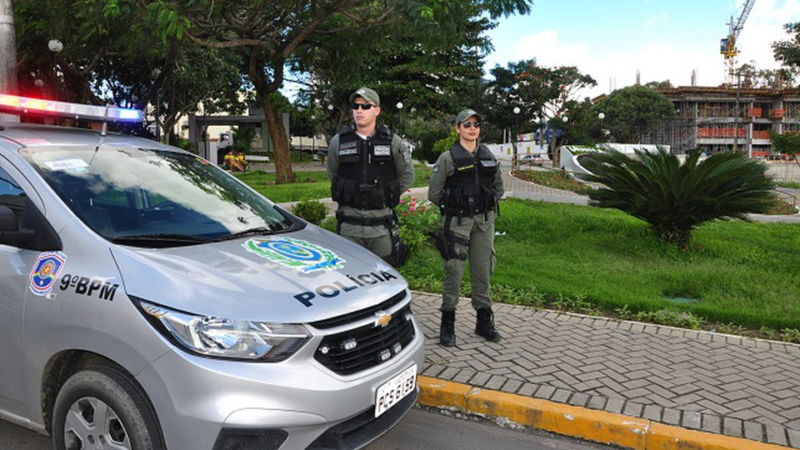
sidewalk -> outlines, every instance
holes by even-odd
[[[609,422],[605,417],[623,417],[622,424],[644,423],[643,428],[633,428],[634,435],[659,424],[704,432],[695,444],[675,442],[675,447],[640,447],[686,449],[762,448],[757,442],[800,448],[800,346],[789,344],[646,324],[499,304],[494,305],[496,325],[505,337],[500,343],[489,343],[474,335],[475,315],[468,299],[461,299],[457,315],[457,347],[446,348],[438,345],[440,295],[414,293],[413,305],[416,318],[426,338],[426,366],[420,369],[421,376],[435,379],[424,384],[422,398],[438,398],[433,406],[459,408],[458,404],[437,390],[446,385],[435,381],[453,382],[476,388],[509,394],[486,411],[490,415],[506,408],[508,403],[525,404],[525,399],[543,399],[548,408],[527,411],[516,409],[521,418],[539,418],[560,404],[572,406],[575,413],[561,414],[571,419],[585,412],[605,411],[604,419],[586,426],[587,432],[579,437],[606,442],[627,443],[593,438]],[[731,436],[742,445],[702,445],[714,435]]]

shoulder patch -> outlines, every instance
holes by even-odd
[[[434,173],[438,173],[440,169],[440,168],[439,164],[434,164],[432,172]]]
[[[407,164],[412,162],[412,154],[410,146],[404,143],[401,147],[401,152]]]

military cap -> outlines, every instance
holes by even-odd
[[[475,111],[471,109],[465,109],[458,113],[458,114],[456,118],[456,124],[460,124],[464,122],[468,119],[473,116],[477,116],[478,120],[482,120],[481,116]]]
[[[349,96],[349,101],[352,105],[356,97],[361,97],[377,106],[380,106],[380,98],[376,91],[365,87],[362,87]]]

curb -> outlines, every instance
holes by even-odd
[[[458,410],[465,413],[489,417],[504,418],[519,425],[608,445],[615,445],[636,450],[786,450],[788,447],[675,427],[644,419],[557,403],[549,401],[489,390],[423,376],[418,377],[419,392],[418,403],[425,406]]]

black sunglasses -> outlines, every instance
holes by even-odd
[[[473,122],[467,121],[468,122],[463,122],[462,125],[465,128],[470,128],[474,126],[475,128],[479,128],[481,127],[481,123],[477,121]]]
[[[375,106],[371,104],[367,103],[360,104],[358,103],[354,103],[352,104],[351,105],[351,109],[355,110],[359,110],[359,106],[362,110],[368,110]]]

